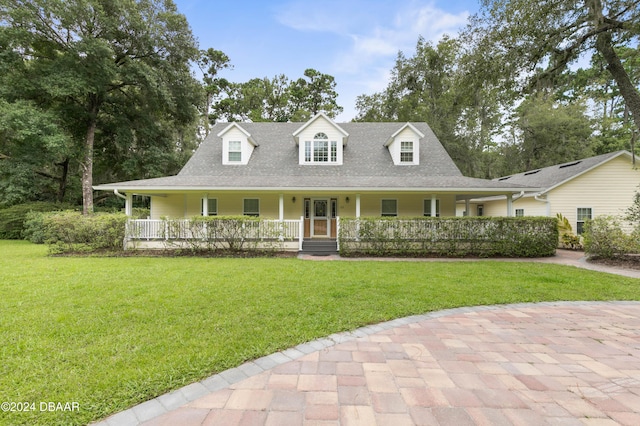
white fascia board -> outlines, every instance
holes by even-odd
[[[481,202],[500,201],[506,199],[506,195],[503,193],[499,195],[494,195],[486,196],[470,199],[468,200],[471,202]],[[532,191],[529,189],[530,192],[526,192],[521,198],[530,198],[538,196],[542,194],[542,192],[538,192],[542,189],[541,188],[536,191]],[[465,200],[458,200],[458,202],[462,202]]]
[[[191,192],[214,191],[252,191],[267,192],[290,191],[329,192],[334,191],[347,192],[417,192],[452,193],[464,193],[462,194],[476,193],[502,195],[506,193],[521,193],[524,189],[512,188],[507,189],[469,188],[416,187],[306,187],[280,187],[276,188],[270,187],[239,187],[191,186],[151,187],[121,186],[117,187],[102,185],[93,187],[96,190],[107,190],[112,191],[116,189],[121,192],[144,192],[148,194],[156,191],[161,193],[172,192]],[[531,191],[533,189],[529,187],[525,189]]]
[[[413,133],[415,133],[419,138],[423,138],[426,136],[425,135],[409,122],[407,122],[402,126],[388,138],[387,142],[383,145],[388,147],[394,140],[396,136],[400,134],[405,128],[409,127]]]
[[[249,132],[247,131],[241,126],[236,122],[235,122],[230,123],[230,124],[217,134],[218,137],[221,137],[226,133],[232,128],[236,128],[242,132],[247,138],[247,140],[255,146],[257,147],[258,145]]]
[[[334,121],[325,114],[323,112],[319,112],[313,117],[300,127],[293,133],[294,141],[295,139],[296,144],[299,144],[299,140],[298,135],[308,127],[314,122],[321,117],[326,120],[343,135],[343,145],[345,145],[348,138],[349,134],[343,129]]]

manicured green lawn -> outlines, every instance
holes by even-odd
[[[241,363],[319,337],[394,318],[446,308],[486,304],[564,300],[640,300],[640,280],[554,265],[512,262],[392,262],[304,261],[293,259],[130,258],[47,258],[45,247],[24,242],[0,241],[0,401],[35,402],[37,410],[40,402],[79,402],[80,412],[0,413],[0,424],[84,424]]]

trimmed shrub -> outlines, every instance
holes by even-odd
[[[72,208],[68,205],[46,202],[33,202],[31,203],[19,204],[0,210],[0,239],[21,239],[24,237],[23,232],[25,220],[30,212],[42,212],[59,211]]]
[[[637,229],[631,234],[626,233],[623,229],[622,221],[618,217],[601,215],[585,223],[583,236],[585,252],[591,256],[608,259],[627,254],[633,254],[640,253],[639,230]]]
[[[280,230],[279,224],[271,221],[265,221],[257,217],[245,216],[194,216],[188,220],[176,219],[163,219],[162,236],[166,248],[186,248],[195,252],[204,250],[209,251],[227,250],[235,252],[243,251],[272,250],[281,246]],[[135,229],[130,231],[135,234]]]
[[[340,254],[344,256],[366,255],[371,256],[416,256],[420,257],[435,256],[460,257],[467,256],[492,257],[535,257],[550,256],[554,254],[558,243],[558,224],[556,218],[536,217],[505,218],[501,217],[453,217],[445,218],[423,217],[412,218],[376,217],[374,218],[340,218],[339,230],[340,246]]]
[[[42,238],[49,247],[50,252],[54,254],[100,251],[106,250],[111,251],[118,251],[123,250],[123,245],[127,216],[121,213],[97,213],[85,216],[75,211],[65,211],[61,212],[43,214],[41,218],[33,218],[34,222],[41,221],[42,225]]]

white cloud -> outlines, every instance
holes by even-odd
[[[357,95],[365,93],[369,94],[382,91],[387,85],[399,50],[411,55],[420,36],[429,41],[436,42],[446,34],[454,35],[466,25],[470,13],[466,11],[454,13],[438,8],[431,1],[413,0],[380,1],[370,0],[356,0],[352,1],[334,0],[312,3],[300,0],[295,0],[281,7],[276,14],[276,18],[280,24],[303,32],[320,32],[335,36],[343,41],[344,46],[335,50],[333,57],[329,59],[331,66],[327,72],[335,76],[339,83],[340,103],[346,107],[341,119],[352,119],[356,112],[348,106],[355,105],[355,99]]]

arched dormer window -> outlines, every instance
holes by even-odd
[[[305,141],[305,162],[310,163],[337,163],[337,141],[330,141],[326,133],[320,132],[315,134],[312,141]]]

